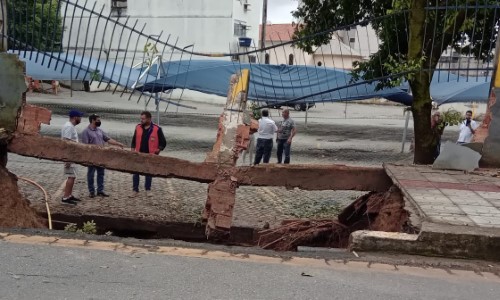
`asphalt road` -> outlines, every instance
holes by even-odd
[[[0,299],[385,299],[498,299],[500,292],[500,279],[493,274],[479,275],[469,271],[441,270],[404,267],[396,269],[390,265],[369,266],[351,263],[320,267],[292,257],[292,263],[278,263],[250,257],[246,260],[216,257],[208,255],[206,259],[187,255],[131,253],[67,247],[22,244],[0,241]]]

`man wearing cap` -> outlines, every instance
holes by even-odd
[[[72,194],[77,172],[76,171],[76,166],[70,163],[64,163],[64,173],[67,178],[64,190],[64,194],[62,198],[62,203],[76,205],[80,199],[76,198]],[[71,110],[69,113],[69,121],[65,123],[62,129],[61,134],[61,138],[64,140],[78,143],[78,134],[76,128],[77,125],[81,123],[81,118],[84,114],[77,110]]]
[[[99,147],[105,146],[106,142],[112,145],[117,146],[123,148],[125,145],[113,139],[112,139],[100,128],[101,124],[101,120],[99,116],[95,114],[89,115],[89,126],[83,130],[82,135],[82,143],[86,144],[95,145]],[[109,195],[104,192],[104,177],[105,169],[101,167],[93,166],[89,166],[87,174],[87,181],[89,193],[89,197],[93,199],[96,195],[96,192],[94,184],[94,176],[97,171],[97,196],[104,197],[109,197]]]
[[[143,153],[148,153],[154,155],[159,155],[160,151],[163,151],[166,146],[166,140],[161,127],[160,127],[152,122],[152,117],[151,113],[147,111],[143,111],[140,116],[140,123],[136,126],[132,140],[131,147],[132,151]],[[137,196],[139,191],[139,183],[140,179],[139,174],[133,174],[133,193],[129,196],[133,198]],[[151,196],[150,192],[152,183],[152,176],[145,176],[145,188],[147,197]]]

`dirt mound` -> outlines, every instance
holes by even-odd
[[[17,183],[17,178],[11,173],[7,171],[7,169],[0,165],[0,190],[2,194],[0,197],[0,228],[46,228],[45,221],[38,216],[34,210],[30,207],[28,202],[20,194]]]
[[[360,230],[370,230],[392,232],[403,232],[414,233],[415,231],[409,224],[409,214],[404,208],[404,202],[403,197],[400,191],[396,186],[392,186],[387,192],[371,192],[358,198],[341,212],[336,220],[289,220],[283,223],[280,227],[259,232],[259,238],[258,245],[266,249],[283,250],[281,251],[294,250],[300,245],[342,248],[347,247],[350,234],[355,231]]]

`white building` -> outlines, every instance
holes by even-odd
[[[137,20],[136,30],[141,31],[143,24],[147,24],[142,33],[151,35],[156,38],[161,34],[160,39],[183,48],[192,45],[189,49],[199,52],[217,53],[222,52],[226,53],[238,51],[238,37],[248,37],[257,45],[259,34],[259,24],[262,6],[262,0],[96,0],[97,4],[95,9],[98,13],[104,7],[102,14],[106,16],[111,15],[112,20],[120,19],[123,23],[128,19],[127,26],[133,27]],[[132,62],[133,51],[136,47],[137,34],[133,35],[127,48],[127,41],[131,30],[125,29],[120,43],[121,27],[117,26],[113,33],[114,23],[109,21],[106,28],[106,18],[100,18],[97,32],[95,29],[98,21],[97,15],[92,15],[89,20],[90,13],[69,5],[67,11],[64,26],[63,48],[72,52],[75,48],[81,54],[86,47],[86,55],[89,55],[90,49],[95,39],[93,57],[101,51],[102,58],[114,59],[117,55],[120,63],[126,55],[125,65],[130,66],[137,63],[141,59],[144,46],[147,42],[147,38],[141,38],[137,43],[138,53]],[[166,47],[164,55],[169,60],[172,50]],[[180,54],[176,51],[172,59],[180,59]],[[60,12],[64,15],[66,8],[63,4]],[[89,1],[87,8],[92,9],[93,1]],[[85,1],[78,1],[78,5],[84,5]],[[159,46],[158,51],[163,52],[163,47]],[[71,16],[76,16],[72,22]],[[193,57],[194,60],[202,57]]]
[[[344,69],[351,70],[355,61],[363,61],[369,57],[368,50],[364,55],[359,51],[342,41],[345,40],[350,43],[346,32],[347,39],[335,34],[333,35],[329,43],[320,47],[315,47],[311,55],[290,44],[281,46],[284,43],[292,40],[295,28],[293,24],[270,24],[266,26],[266,47],[280,45],[267,51],[264,60],[265,63],[276,64],[301,65],[310,65]]]

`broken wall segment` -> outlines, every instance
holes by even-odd
[[[246,106],[247,96],[250,78],[250,73],[248,69],[244,69],[238,74],[233,74],[230,79],[230,83],[227,95],[227,99],[225,108],[219,119],[218,129],[216,141],[212,150],[207,156],[206,162],[212,162],[216,164],[217,168],[218,176],[208,187],[207,199],[203,213],[203,219],[206,223],[206,233],[208,237],[214,237],[219,235],[226,236],[230,233],[236,196],[237,180],[229,174],[228,169],[235,167],[240,154],[242,150],[248,148],[250,128],[248,114],[246,114]]]
[[[18,114],[23,103],[23,94],[27,89],[24,78],[24,64],[19,60],[15,54],[0,53],[0,67],[1,65],[0,75],[0,127],[10,132],[14,132],[16,128]]]
[[[485,138],[482,151],[483,156],[481,160],[481,165],[489,167],[500,167],[500,102],[496,100],[496,96],[493,101],[490,101],[488,106],[489,110],[489,120],[487,137]],[[495,95],[496,95],[500,95],[500,89],[495,88]]]
[[[8,146],[9,151],[20,155],[57,161],[71,162],[84,165],[91,165],[103,167],[110,170],[167,178],[176,178],[190,180],[205,183],[213,182],[218,176],[217,166],[212,163],[197,163],[171,157],[151,155],[113,148],[103,148],[77,143],[68,142],[57,138],[19,134],[15,134]],[[385,191],[393,184],[383,168],[369,167],[355,167],[340,165],[323,166],[319,165],[264,165],[256,167],[235,167],[226,169],[229,174],[236,179],[238,186],[281,186],[306,190],[346,190],[369,191]]]

